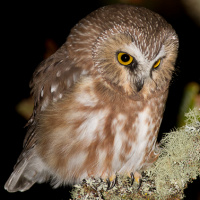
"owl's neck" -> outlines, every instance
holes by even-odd
[[[133,101],[147,102],[152,99],[154,98],[158,98],[160,96],[164,95],[166,98],[167,100],[168,92],[168,88],[164,88],[163,90],[156,91],[154,94],[153,92],[145,96],[144,93],[140,92],[134,92],[130,94],[126,93],[122,88],[116,85],[114,85],[104,80],[101,79],[103,78],[99,78],[99,80],[94,82],[94,91],[97,91],[98,96],[101,97],[102,101],[109,102],[107,103],[111,102],[114,104],[121,104],[125,105]]]

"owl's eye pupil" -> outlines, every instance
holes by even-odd
[[[126,66],[131,64],[133,61],[133,57],[126,53],[120,52],[119,52],[117,56],[118,62],[121,64]]]
[[[124,62],[128,62],[130,60],[130,56],[128,54],[124,54],[121,56],[121,60]]]

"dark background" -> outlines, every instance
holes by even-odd
[[[12,194],[5,191],[3,186],[12,171],[12,169],[22,149],[23,140],[27,129],[23,128],[27,121],[14,110],[16,105],[21,99],[30,97],[29,81],[35,68],[43,59],[45,51],[45,42],[48,38],[54,40],[59,47],[65,42],[70,30],[80,19],[101,6],[112,3],[117,1],[67,1],[64,3],[57,1],[44,4],[27,1],[27,3],[18,3],[9,2],[1,6],[1,61],[1,83],[0,87],[1,95],[2,117],[1,134],[3,138],[1,140],[1,153],[2,157],[1,159],[0,198],[8,200],[22,199],[42,199],[45,195],[45,199],[68,199],[69,192],[65,188],[53,189],[47,184],[36,184],[29,190],[23,193],[18,192]],[[138,5],[142,5],[155,11],[165,17],[169,23],[171,23],[179,36],[180,42],[179,54],[177,62],[177,70],[172,82],[163,122],[159,133],[168,132],[176,126],[177,116],[184,88],[186,84],[193,81],[200,83],[200,61],[199,49],[200,43],[200,27],[196,22],[187,12],[181,1],[176,1],[170,0],[166,2],[157,0],[148,1],[136,0],[131,3]],[[187,199],[192,199],[197,200],[200,192],[200,180],[195,180],[186,191]]]

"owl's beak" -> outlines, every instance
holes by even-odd
[[[142,89],[144,84],[144,80],[142,79],[141,79],[137,81],[136,84],[136,89],[138,93],[141,89]]]

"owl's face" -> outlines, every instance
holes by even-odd
[[[135,41],[137,38],[129,33],[118,33],[118,34],[109,36],[106,40],[105,37],[102,41],[98,41],[97,49],[94,56],[94,60],[98,71],[101,75],[108,83],[119,91],[121,91],[127,95],[136,99],[147,98],[151,97],[151,95],[160,94],[158,93],[163,92],[168,88],[174,69],[174,63],[175,65],[177,47],[172,43],[175,38],[172,36],[162,41],[158,41],[162,44],[157,45],[155,40],[155,44],[151,44],[151,48],[156,48],[151,50],[149,46],[145,48],[150,49],[144,52],[140,49],[140,45]],[[153,55],[149,55],[149,50],[153,51],[150,53]],[[142,32],[139,34],[142,35]]]
[[[145,55],[140,49],[134,41],[134,38],[130,34],[124,33],[119,33],[115,35],[112,35],[105,40],[105,38],[99,45],[97,51],[94,56],[94,60],[99,73],[108,83],[119,91],[120,90],[130,97],[140,98],[147,98],[156,93],[165,91],[168,87],[172,74],[174,70],[174,66],[176,58],[176,52],[177,48],[173,44],[169,46],[170,42],[170,38],[161,42],[163,42],[150,58],[148,58],[148,53]]]
[[[76,64],[77,66],[79,61],[87,67],[98,76],[102,77],[107,84],[107,86],[114,90],[130,97],[136,100],[147,99],[164,92],[168,89],[174,68],[178,47],[178,38],[172,27],[160,16],[144,8],[140,8],[130,7],[128,11],[121,5],[117,10],[112,13],[106,13],[106,10],[98,10],[98,16],[95,12],[77,25],[72,32],[69,41],[71,40],[70,49],[73,53],[71,54],[72,58],[78,51],[79,57]],[[91,46],[86,50],[84,45]],[[78,45],[80,49],[76,49]],[[91,48],[91,52],[87,50]],[[93,25],[91,25],[94,20]]]

